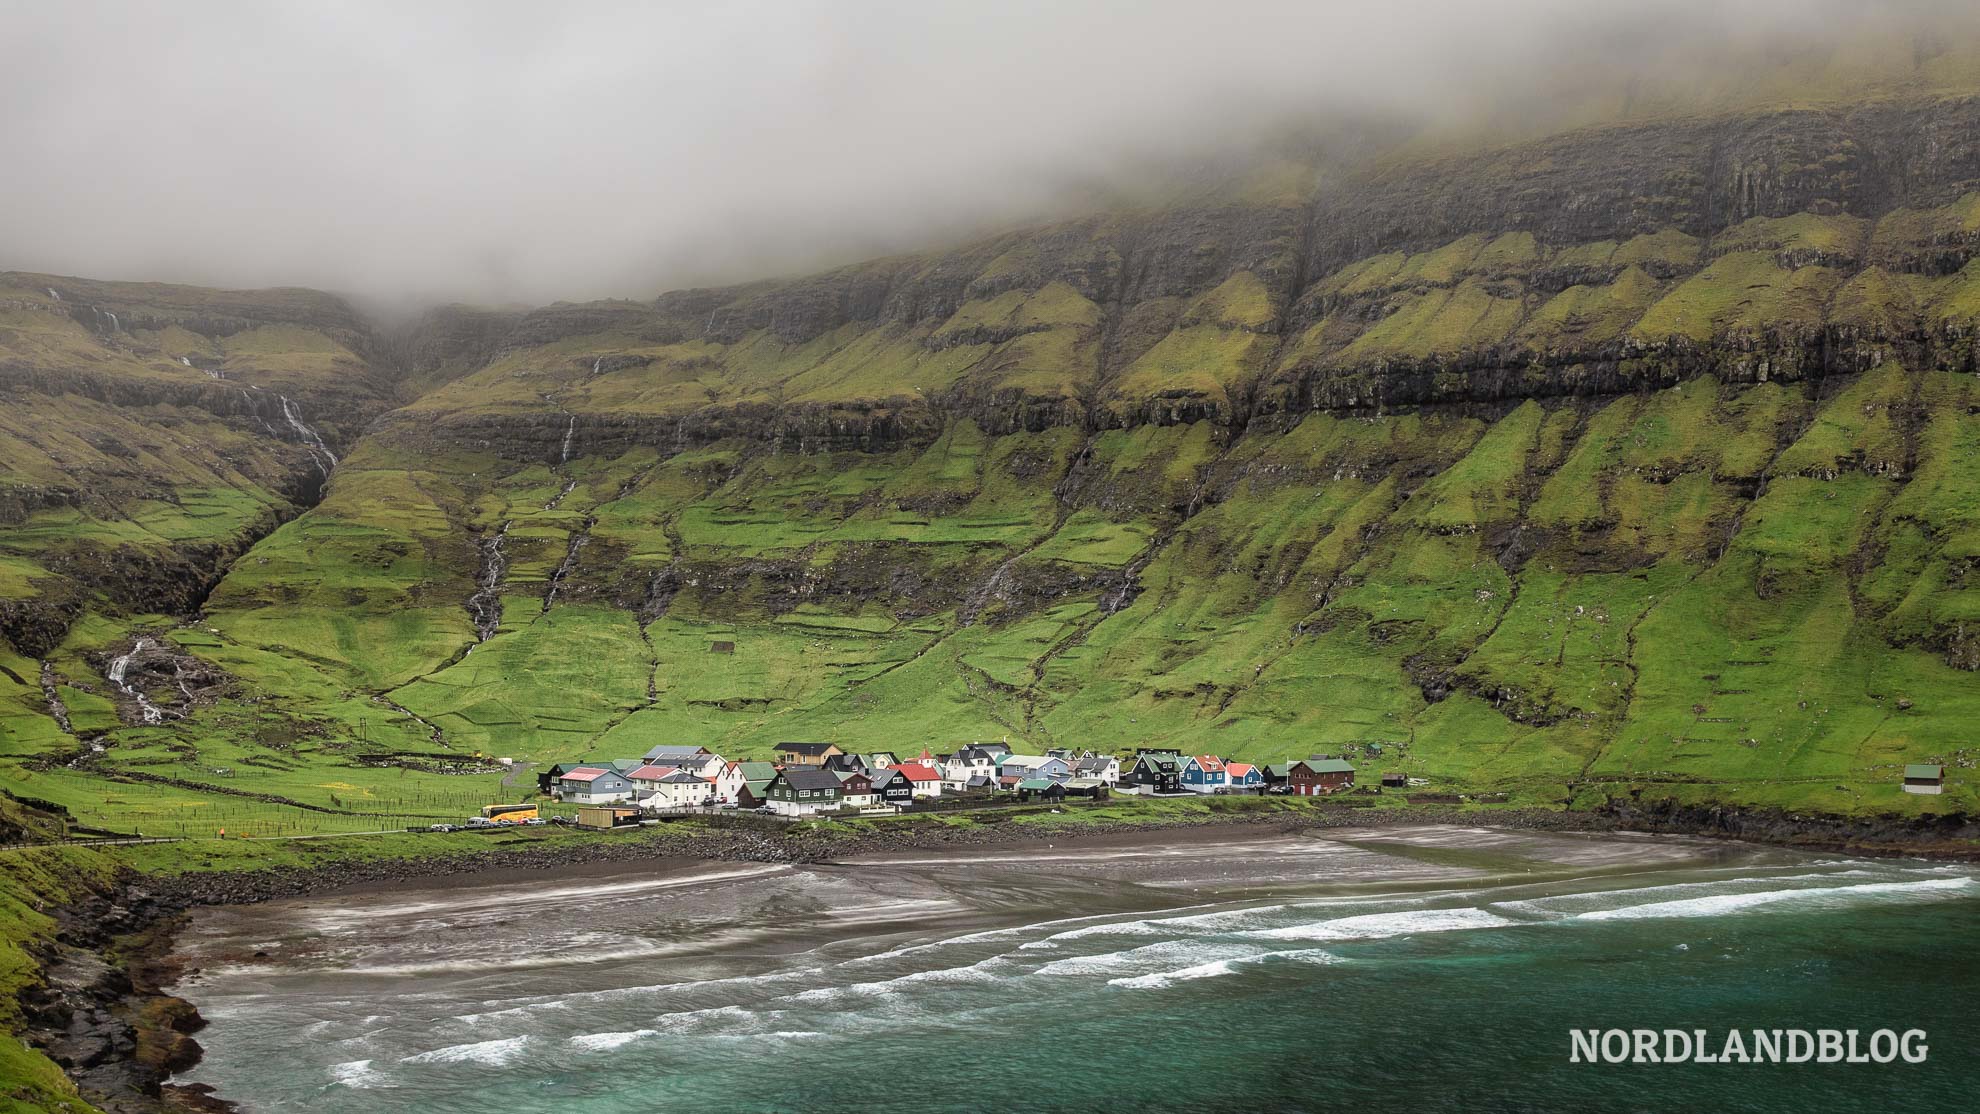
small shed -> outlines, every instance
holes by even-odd
[[[1090,798],[1096,800],[1108,799],[1109,794],[1109,784],[1100,777],[1077,777],[1063,783],[1064,795]]]
[[[639,825],[639,812],[638,808],[607,806],[584,806],[577,809],[577,827],[602,830]]]
[[[1903,773],[1903,789],[1906,793],[1930,795],[1938,795],[1943,792],[1944,776],[1944,769],[1942,765],[1934,764],[1906,764]]]
[[[1386,771],[1380,775],[1380,785],[1384,788],[1407,788],[1408,782],[1406,774],[1399,771]]]
[[[723,655],[733,655],[735,651],[735,642],[725,640],[718,640],[710,642],[709,653]]]

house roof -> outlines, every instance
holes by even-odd
[[[1943,766],[1935,764],[1906,764],[1903,776],[1907,779],[1938,779],[1943,777]]]
[[[1231,762],[1225,764],[1226,773],[1234,777],[1248,777],[1254,772],[1255,767],[1249,763]]]
[[[833,773],[813,768],[800,767],[785,769],[779,776],[791,787],[802,790],[840,789],[840,778]]]
[[[999,761],[999,765],[1012,764],[1019,764],[1029,767],[1035,767],[1056,760],[1050,756],[1040,755],[1009,754]]]
[[[773,779],[756,779],[746,781],[745,786],[748,792],[754,796],[761,797],[766,793]]]
[[[590,782],[603,775],[612,771],[596,767],[578,767],[568,771],[562,775],[561,780],[584,782]]]
[[[893,769],[911,782],[921,783],[939,781],[941,777],[939,773],[920,762],[913,762],[898,765]]]
[[[883,788],[898,778],[904,777],[896,768],[891,767],[871,772],[868,776],[872,785],[876,789]]]
[[[659,745],[648,750],[642,757],[648,764],[660,759],[681,758],[703,756],[711,754],[706,747],[679,745]]]
[[[995,753],[999,752],[1007,754],[1011,752],[1011,748],[1008,744],[1001,742],[994,742],[984,743],[980,742],[971,745],[986,751]]]
[[[1222,772],[1225,768],[1224,762],[1219,756],[1211,755],[1198,755],[1191,759],[1198,767],[1208,772]]]
[[[1149,752],[1137,756],[1134,764],[1139,765],[1145,763],[1158,769],[1175,768],[1181,760],[1175,752]]]
[[[1077,771],[1095,770],[1104,771],[1114,764],[1117,760],[1105,757],[1093,757],[1080,760],[1074,764],[1073,768]]]
[[[986,787],[993,784],[993,779],[984,775],[975,775],[968,778],[966,785],[968,787]]]
[[[842,784],[855,778],[862,778],[867,780],[869,784],[876,784],[882,779],[877,776],[862,769],[855,769],[851,770],[835,770],[827,771]]]
[[[695,784],[706,785],[710,784],[710,779],[695,775],[682,770],[675,770],[657,780],[663,784]]]
[[[652,764],[647,764],[630,771],[626,776],[634,780],[659,780],[670,774],[677,772],[679,768],[675,766]]]
[[[1019,781],[1016,787],[1022,790],[1045,790],[1050,789],[1060,784],[1049,779],[1034,778]]]
[[[1099,778],[1086,777],[1071,779],[1064,784],[1069,789],[1089,789],[1103,787],[1107,784],[1104,780]]]
[[[778,744],[777,748],[778,752],[812,756],[823,756],[838,749],[834,744],[828,743],[802,742],[786,742]]]
[[[777,771],[777,767],[774,763],[762,761],[739,761],[730,764],[741,772],[746,780],[768,780],[774,777]]]
[[[1293,763],[1287,762],[1266,765],[1264,769],[1271,775],[1282,779],[1288,777]]]
[[[1293,765],[1302,765],[1315,773],[1354,773],[1354,766],[1342,759],[1309,758]]]

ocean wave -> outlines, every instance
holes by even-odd
[[[1251,932],[1245,935],[1263,939],[1323,940],[1373,939],[1416,934],[1512,926],[1518,922],[1479,908],[1458,908],[1399,911],[1367,914]]]
[[[635,1042],[660,1035],[658,1030],[648,1029],[640,1029],[631,1031],[584,1034],[569,1038],[567,1042],[571,1047],[580,1051],[592,1052],[613,1050]]]
[[[414,1064],[443,1063],[477,1063],[489,1065],[502,1065],[512,1061],[522,1054],[531,1037],[526,1035],[509,1038],[449,1046],[402,1058],[400,1062]]]
[[[1107,985],[1127,989],[1160,989],[1180,983],[1234,974],[1245,967],[1273,961],[1290,961],[1321,965],[1327,965],[1345,962],[1342,957],[1321,949],[1295,949],[1216,960],[1168,971],[1110,979]]]
[[[1975,884],[1970,876],[1900,882],[1878,883],[1839,887],[1807,887],[1736,894],[1724,894],[1590,911],[1579,914],[1577,920],[1619,920],[1713,916],[1736,912],[1746,909],[1791,902],[1838,903],[1863,897],[1906,896],[1923,896],[1967,890]]]
[[[1583,911],[1577,907],[1610,900],[1653,895],[1672,895],[1705,891],[1726,891],[1739,887],[1767,887],[1799,882],[1815,882],[1856,877],[1888,877],[1888,872],[1853,869],[1849,870],[1765,876],[1725,878],[1633,888],[1621,887],[1550,895],[1530,899],[1488,902],[1489,908],[1540,916],[1575,914]]]
[[[1182,961],[1187,966],[1195,966],[1215,961],[1249,957],[1257,954],[1259,949],[1254,945],[1215,942],[1201,939],[1185,939],[1168,941],[1112,952],[1056,960],[1040,967],[1033,973],[1042,976],[1078,976],[1111,974],[1130,969]]]

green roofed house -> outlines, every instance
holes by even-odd
[[[1903,773],[1903,791],[1911,794],[1938,795],[1943,792],[1944,776],[1944,766],[1936,764],[1906,764]]]
[[[1046,778],[1026,778],[1015,785],[1019,801],[1027,801],[1035,797],[1046,800],[1058,800],[1063,798],[1066,791],[1063,783]]]
[[[1288,772],[1287,791],[1293,795],[1309,796],[1330,794],[1354,786],[1354,767],[1343,759],[1316,755],[1290,765]]]

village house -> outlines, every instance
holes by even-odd
[[[746,781],[737,792],[733,800],[740,809],[756,809],[768,807],[769,803],[768,795],[769,787],[775,779],[774,770],[772,777],[763,779]]]
[[[721,757],[704,747],[694,746],[665,745],[652,748],[642,756],[643,763],[659,766],[671,766],[699,776],[709,777],[717,775],[723,763]]]
[[[1190,757],[1183,762],[1181,772],[1181,784],[1184,789],[1194,793],[1211,794],[1225,791],[1229,784],[1223,760],[1216,755],[1199,755]]]
[[[626,773],[627,779],[633,783],[636,789],[650,792],[661,779],[671,774],[678,772],[679,768],[669,765],[651,763],[642,765]]]
[[[1064,783],[1065,794],[1070,797],[1083,797],[1098,800],[1106,799],[1109,795],[1110,787],[1108,783],[1098,778],[1088,777],[1076,777]]]
[[[886,768],[871,774],[872,795],[875,803],[889,805],[902,810],[911,806],[913,795],[913,783],[897,768]]]
[[[1063,783],[1045,778],[1027,778],[1018,782],[1015,788],[1019,801],[1028,801],[1035,798],[1047,801],[1055,801],[1063,799],[1067,790]]]
[[[564,775],[577,769],[587,767],[601,769],[613,768],[608,760],[593,760],[591,761],[566,761],[555,763],[538,775],[538,788],[541,793],[554,795],[560,793],[559,783]]]
[[[767,761],[727,761],[715,778],[716,796],[722,800],[742,804],[741,793],[750,782],[767,782],[776,776],[776,765]]]
[[[1293,795],[1307,796],[1326,795],[1352,787],[1354,783],[1354,768],[1346,760],[1316,755],[1291,764],[1288,776],[1288,792]]]
[[[941,768],[945,787],[955,792],[967,791],[971,780],[975,778],[994,778],[996,774],[995,756],[988,750],[978,746],[967,746],[959,749],[944,762]]]
[[[1261,767],[1267,792],[1274,793],[1286,792],[1292,763],[1287,761],[1282,763],[1269,764]]]
[[[777,746],[778,762],[787,767],[796,766],[821,767],[827,758],[844,752],[834,744],[826,743],[786,742]]]
[[[996,742],[979,742],[972,745],[989,753],[994,760],[1012,753],[1012,748],[1005,742],[1000,741]]]
[[[864,756],[852,753],[838,753],[827,756],[820,764],[820,768],[836,773],[862,772],[868,770]]]
[[[1083,758],[1073,763],[1073,774],[1075,778],[1088,778],[1097,779],[1109,786],[1115,785],[1120,781],[1121,767],[1119,759],[1113,756],[1102,755]]]
[[[800,765],[784,768],[766,787],[765,798],[773,813],[790,816],[807,816],[823,811],[835,810],[841,806],[841,784],[838,776],[820,769]]]
[[[557,782],[557,797],[563,802],[584,805],[608,804],[629,801],[635,796],[636,788],[631,781],[612,768],[578,767],[563,774]]]
[[[1906,764],[1903,773],[1903,791],[1912,794],[1938,795],[1943,793],[1944,773],[1944,766],[1935,764]]]
[[[921,762],[909,762],[896,765],[893,769],[910,783],[913,796],[917,798],[930,798],[940,796],[943,788],[943,777],[930,766]]]
[[[893,752],[887,751],[880,751],[865,754],[860,756],[866,769],[873,771],[889,768],[899,765],[899,760]]]
[[[1120,789],[1141,795],[1182,793],[1180,756],[1176,751],[1158,750],[1140,750],[1121,778]]]
[[[1041,778],[1062,782],[1071,778],[1072,772],[1070,763],[1064,758],[1041,755],[1029,755],[1009,754],[998,761],[998,772],[1000,777]]]
[[[1234,762],[1225,762],[1225,768],[1229,792],[1250,794],[1263,793],[1265,786],[1264,775],[1261,769],[1254,764]]]
[[[675,770],[658,779],[640,799],[641,806],[654,809],[709,806],[715,799],[715,790],[712,781],[681,770]]]
[[[840,805],[858,808],[868,807],[879,801],[874,789],[874,776],[864,770],[847,771],[831,772],[840,784]]]

